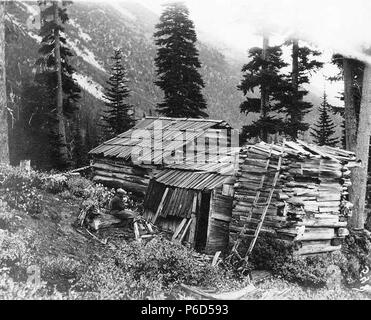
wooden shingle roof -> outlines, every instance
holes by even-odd
[[[89,154],[99,157],[106,157],[119,160],[130,161],[134,146],[147,147],[152,151],[151,161],[155,164],[160,164],[165,150],[178,150],[182,151],[184,146],[191,143],[197,138],[205,134],[209,137],[218,136],[225,134],[226,129],[231,129],[230,125],[223,120],[198,119],[182,118],[152,117],[146,117],[138,122],[133,128],[103,143],[89,152]],[[208,149],[207,161],[203,164],[204,168],[199,170],[213,171],[213,164],[223,167],[220,163],[231,162],[231,155],[239,150],[230,149],[224,154],[218,154],[212,148]],[[182,167],[186,166],[190,169],[196,165],[189,165],[193,161],[188,162],[188,158],[186,163],[179,165]],[[175,165],[174,169],[179,169],[179,166]]]
[[[223,182],[230,176],[211,172],[197,172],[182,170],[165,169],[159,172],[155,177],[156,181],[163,184],[167,186],[171,186],[179,188],[191,189],[196,190],[211,190],[223,184]],[[230,173],[233,174],[233,172]]]

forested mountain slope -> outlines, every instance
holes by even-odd
[[[129,86],[132,91],[130,101],[135,107],[136,117],[140,118],[144,115],[155,114],[154,110],[156,103],[162,100],[162,92],[153,83],[156,78],[154,59],[156,52],[153,37],[154,26],[158,20],[158,16],[139,4],[128,2],[119,4],[75,2],[68,8],[70,21],[66,27],[66,35],[69,46],[76,55],[71,61],[77,70],[75,77],[83,91],[81,105],[83,131],[94,145],[99,130],[97,124],[103,107],[102,94],[102,89],[108,76],[111,56],[114,48],[118,47],[122,49],[125,58],[129,82]],[[210,118],[223,118],[239,129],[247,119],[239,113],[239,105],[243,98],[240,92],[236,89],[240,76],[238,64],[230,64],[219,51],[208,45],[198,42],[202,67],[202,74],[206,85],[204,92],[208,105],[208,111]],[[22,86],[33,77],[34,64],[38,55],[38,23],[33,22],[33,17],[39,12],[35,2],[14,2],[8,5],[8,19],[20,27],[17,34],[8,46],[8,70],[9,90],[12,94],[12,101],[16,102]]]
[[[102,98],[102,90],[108,75],[113,49],[118,47],[122,49],[125,59],[129,82],[128,84],[132,92],[129,102],[135,106],[136,117],[140,119],[144,115],[155,115],[155,106],[162,98],[162,91],[153,83],[156,78],[154,59],[156,52],[153,37],[154,27],[159,18],[155,13],[135,2],[125,2],[118,4],[100,3],[74,2],[68,9],[70,20],[66,27],[66,34],[68,43],[76,56],[71,60],[77,71],[75,77],[82,89],[81,109],[82,133],[86,138],[89,146],[96,144],[99,133],[98,123],[104,106]],[[201,71],[206,85],[204,92],[208,105],[208,111],[210,118],[223,118],[238,130],[243,125],[251,122],[253,118],[242,115],[239,111],[239,106],[243,99],[242,93],[236,88],[241,78],[241,69],[243,62],[225,58],[219,50],[213,47],[210,41],[203,43],[199,40],[198,45],[202,67]],[[38,56],[38,23],[33,22],[33,17],[38,14],[39,9],[35,2],[12,2],[7,5],[8,21],[19,26],[18,31],[14,34],[9,35],[7,50],[7,65],[9,100],[16,107],[22,85],[26,84],[33,76],[34,64]],[[306,117],[309,123],[315,123],[317,119],[317,109],[321,101],[320,97],[322,93],[311,92],[306,99],[314,103],[314,109]],[[340,117],[335,117],[336,124],[340,125],[341,121]],[[309,134],[305,133],[305,138],[310,140]],[[339,127],[338,134],[342,131]]]

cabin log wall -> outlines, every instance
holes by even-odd
[[[112,186],[112,185],[119,186],[127,191],[136,193],[144,196],[147,189],[149,183],[150,177],[153,173],[154,169],[150,167],[147,168],[135,166],[131,164],[125,164],[124,162],[98,158],[93,160],[92,161],[91,166],[92,166],[94,174],[93,180],[97,182]]]

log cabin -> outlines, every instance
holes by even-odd
[[[138,122],[134,128],[102,144],[91,151],[94,180],[115,187],[121,187],[144,197],[144,218],[173,233],[173,240],[188,244],[196,250],[210,254],[228,249],[230,240],[234,242],[243,227],[246,231],[243,236],[250,238],[255,231],[264,211],[266,212],[261,232],[274,233],[278,238],[295,244],[296,254],[305,255],[335,251],[340,249],[342,239],[348,234],[347,219],[351,211],[347,190],[350,185],[350,167],[357,165],[354,153],[336,148],[308,144],[302,141],[271,144],[261,143],[240,147],[232,137],[236,133],[225,121],[218,120],[148,117]],[[272,183],[278,171],[277,185],[272,190]],[[271,189],[272,196],[268,206],[263,204],[267,202]]]
[[[93,169],[93,180],[112,187],[120,187],[139,195],[144,196],[151,177],[160,170],[180,163],[184,164],[195,162],[203,162],[204,166],[201,170],[208,170],[208,164],[219,163],[230,162],[230,156],[223,158],[226,153],[224,150],[230,149],[231,144],[235,138],[227,138],[235,133],[228,123],[222,120],[178,118],[158,117],[146,117],[141,120],[131,129],[101,144],[89,152],[91,159],[91,165]],[[203,148],[197,148],[197,142],[200,147],[200,141],[215,140],[215,151],[208,146],[213,144],[207,142],[208,151],[204,152]],[[222,148],[220,141],[226,141],[228,145]],[[196,158],[198,153],[202,155],[202,159]]]
[[[227,250],[229,241],[229,224],[231,220],[233,197],[233,177],[238,164],[238,131],[231,128],[225,121],[219,120],[153,117],[147,117],[138,122],[134,128],[98,146],[90,152],[94,174],[93,180],[114,187],[120,187],[137,194],[144,196],[144,217],[166,230],[173,232],[173,241],[188,242],[190,246],[201,252],[213,253]]]

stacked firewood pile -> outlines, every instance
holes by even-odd
[[[296,142],[285,142],[285,145],[273,145],[262,142],[258,144],[244,147],[240,155],[240,160],[238,177],[235,187],[235,197],[233,215],[235,224],[231,226],[231,232],[238,232],[245,223],[247,227],[247,237],[254,232],[267,203],[268,195],[272,188],[273,178],[278,169],[280,175],[265,217],[262,231],[274,232],[280,239],[295,242],[298,254],[307,254],[334,251],[340,249],[341,241],[348,233],[347,227],[347,219],[350,214],[352,205],[347,201],[348,192],[347,190],[350,185],[350,167],[356,165],[355,155],[351,152],[335,148],[311,145],[300,141]],[[263,175],[265,178],[263,187],[259,189]],[[260,197],[256,203],[256,193],[260,189]],[[278,160],[282,156],[281,168],[278,168]]]

